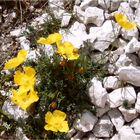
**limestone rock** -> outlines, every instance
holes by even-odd
[[[121,82],[117,76],[108,76],[110,77],[105,77],[103,81],[104,87],[104,88],[109,89],[116,89],[120,87],[121,86]]]
[[[127,101],[131,103],[131,104],[135,103],[136,97],[136,93],[133,87],[122,87],[124,88],[120,88],[115,90],[108,94],[108,101],[110,105],[111,108],[115,108],[121,105],[122,105],[122,104],[124,100],[129,100]]]
[[[104,20],[104,14],[102,9],[95,7],[88,7],[85,11],[85,17],[84,22],[85,24],[92,23],[96,25],[97,26],[101,26],[103,24]]]
[[[74,127],[78,130],[83,132],[87,132],[92,130],[94,126],[97,121],[98,120],[96,116],[94,116],[91,112],[87,111],[83,113],[82,112],[81,118],[75,122]]]
[[[123,126],[125,122],[122,115],[118,109],[113,109],[109,111],[108,114],[111,119],[111,120],[115,127],[118,132],[119,130],[122,126]]]
[[[137,114],[136,109],[131,108],[133,109],[126,109],[122,106],[120,107],[119,108],[119,109],[123,115],[126,122],[129,122],[135,119],[138,115],[138,112]]]
[[[108,116],[106,115],[105,115],[101,118],[100,119],[96,124],[93,130],[94,135],[99,138],[104,137],[104,138],[108,138],[108,137],[112,136],[113,125],[110,120]]]
[[[94,78],[91,80],[92,84],[91,87],[89,89],[89,93],[88,93],[92,103],[98,106],[99,107],[105,108],[104,107],[107,100],[107,93],[106,89],[102,87],[102,83],[98,80],[96,79],[98,78]]]
[[[114,43],[115,38],[119,35],[119,31],[120,27],[116,26],[118,25],[116,24],[112,21],[110,20],[106,20],[102,26],[100,27],[92,27],[90,28],[90,32],[88,38],[89,38],[89,42],[91,43],[93,47],[92,49],[94,49],[98,50],[102,52],[109,47],[109,46],[113,41]]]
[[[132,84],[132,85],[139,86],[140,86],[140,67],[128,66],[124,67],[123,67],[118,70],[118,72],[120,80],[122,80]]]
[[[135,104],[135,108],[138,113],[140,113],[140,92],[138,92],[137,96],[137,100]]]
[[[132,122],[131,127],[134,131],[136,134],[140,135],[140,119],[136,119]]]

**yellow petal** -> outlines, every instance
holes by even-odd
[[[53,120],[53,115],[50,111],[46,113],[45,118],[45,122],[50,124],[54,122],[52,122]]]
[[[22,50],[19,51],[17,57],[11,59],[6,62],[4,68],[5,70],[8,69],[16,68],[18,66],[22,63],[23,63],[23,62],[25,59],[27,55],[27,51],[22,49]]]
[[[51,125],[46,125],[45,124],[44,129],[48,131],[48,130],[56,132],[58,132],[58,130],[54,127]]]
[[[46,38],[42,37],[37,40],[37,43],[42,44],[52,44],[60,41],[61,39],[62,41],[62,35],[58,33],[53,33],[55,34],[51,34]]]
[[[131,23],[123,13],[119,13],[118,15],[118,13],[114,13],[114,16],[117,23],[122,27],[127,30],[130,30],[136,28],[136,24],[132,22]]]
[[[36,73],[34,68],[30,67],[24,67],[24,71],[26,75],[30,77],[34,77]]]
[[[67,121],[63,121],[61,125],[61,129],[60,127],[59,130],[61,132],[68,132],[69,130],[68,122]]]
[[[28,107],[33,103],[38,101],[39,99],[38,95],[37,97],[37,92],[33,91],[29,92],[30,93],[25,92],[21,92],[20,90],[20,92],[15,90],[13,90],[11,99],[12,101],[13,102],[19,106],[24,110],[28,109],[26,108]]]
[[[59,110],[55,110],[53,113],[54,118],[58,119],[57,120],[57,122],[61,122],[65,120],[66,116],[67,115],[63,112]]]

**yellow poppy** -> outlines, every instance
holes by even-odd
[[[68,123],[69,122],[65,121],[66,117],[66,114],[63,112],[59,110],[55,110],[53,113],[49,112],[46,113],[45,118],[45,122],[48,123],[44,126],[45,130],[50,130],[56,132],[60,131],[61,132],[68,132],[69,130]]]
[[[132,22],[130,22],[126,16],[122,13],[114,13],[114,16],[117,23],[122,27],[127,30],[130,30],[136,28],[136,24]]]
[[[66,41],[62,43],[60,43],[58,44],[57,42],[57,53],[63,56],[65,59],[74,60],[79,58],[79,52],[77,48],[75,48],[71,42]]]
[[[62,41],[62,35],[58,33],[53,33],[55,34],[51,34],[46,38],[42,37],[37,40],[37,43],[42,44],[52,44],[60,41],[61,39]]]
[[[17,57],[11,59],[6,62],[4,68],[5,70],[8,69],[16,68],[18,66],[22,63],[23,63],[27,55],[27,51],[22,49],[22,50],[19,51]]]
[[[25,110],[33,103],[38,101],[39,99],[38,95],[37,97],[37,92],[33,91],[28,92],[30,93],[26,92],[22,92],[20,89],[19,91],[13,90],[12,93],[11,99],[13,103],[17,104],[19,106],[24,110]]]
[[[36,73],[34,69],[30,67],[24,67],[24,72],[19,71],[19,70],[15,72],[14,78],[14,82],[21,87],[18,88],[23,91],[21,92],[25,91],[34,90],[35,76]]]

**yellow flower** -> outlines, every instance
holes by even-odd
[[[62,43],[57,43],[57,53],[61,55],[66,59],[73,60],[80,58],[79,57],[78,49],[73,46],[73,44],[67,41],[66,41]]]
[[[22,50],[19,51],[17,57],[11,59],[6,62],[4,68],[5,70],[8,69],[16,68],[18,66],[22,63],[23,63],[23,62],[25,59],[27,55],[27,51],[22,49]]]
[[[33,91],[28,92],[30,93],[26,92],[22,92],[21,90],[15,91],[17,90],[13,90],[12,93],[12,97],[11,98],[12,102],[13,102],[19,106],[24,110],[25,110],[33,103],[38,101],[39,99],[38,95],[37,97],[37,92]]]
[[[34,69],[30,67],[24,67],[24,72],[19,71],[19,70],[15,72],[14,78],[14,82],[21,87],[18,88],[23,91],[25,91],[34,90],[35,76],[36,73]]]
[[[116,21],[119,25],[127,30],[130,30],[136,28],[136,24],[132,22],[130,22],[126,16],[122,13],[114,13],[114,16]]]
[[[52,44],[60,41],[61,39],[62,41],[62,35],[58,33],[53,33],[55,34],[51,34],[46,38],[42,37],[37,40],[37,43],[42,44]]]
[[[55,110],[53,113],[53,115],[51,112],[47,112],[45,116],[45,122],[48,123],[44,126],[45,130],[50,130],[56,132],[60,131],[61,132],[68,132],[69,130],[68,123],[69,122],[65,121],[66,117],[66,114],[63,112],[59,110]]]

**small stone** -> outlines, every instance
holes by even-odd
[[[131,7],[134,8],[138,8],[139,4],[140,1],[138,0],[128,0]]]
[[[135,103],[136,97],[136,93],[133,87],[125,87],[117,89],[116,89],[110,93],[108,95],[108,101],[110,105],[111,108],[115,108],[121,105],[122,105],[122,104],[124,100],[129,100],[127,101],[131,103],[131,104]]]
[[[84,10],[89,7],[89,6],[94,7],[98,5],[98,0],[83,0],[80,6],[81,9]]]
[[[11,101],[7,100],[6,100],[3,105],[2,110],[8,114],[13,117],[13,120],[14,118],[17,122],[19,119],[23,119],[23,120],[27,118],[28,116],[27,112],[23,111],[20,107],[12,103]]]
[[[106,20],[102,26],[100,27],[92,27],[90,28],[90,32],[88,36],[89,41],[92,45],[92,49],[98,50],[102,52],[109,47],[110,44],[113,43],[119,34],[120,27],[118,27],[116,23],[115,23],[111,20]]]
[[[74,6],[73,10],[74,8],[73,12],[74,11],[75,12],[79,20],[83,23],[85,16],[85,12],[82,10],[81,10],[80,6]]]
[[[122,106],[120,106],[119,109],[123,115],[126,122],[129,122],[135,119],[138,115],[138,112],[137,114],[136,109],[131,108],[133,109],[126,109]]]
[[[114,139],[117,140],[139,140],[140,139],[140,135],[136,135],[133,130],[130,126],[124,126],[119,130],[118,134],[118,138],[120,139]]]
[[[111,119],[111,120],[115,127],[118,132],[119,130],[122,126],[123,126],[125,122],[122,115],[118,109],[113,109],[109,111],[108,114]]]
[[[76,133],[76,129],[73,128],[69,130],[66,136],[69,138],[70,138]]]
[[[83,132],[87,132],[92,130],[94,126],[97,121],[98,120],[96,116],[94,116],[91,112],[87,111],[83,113],[82,112],[81,118],[75,122],[74,127],[78,130]]]
[[[117,76],[108,76],[110,77],[105,77],[103,81],[104,87],[104,88],[109,89],[115,89],[120,88],[121,84],[121,82]]]
[[[24,133],[21,127],[17,127],[19,128],[16,128],[16,139],[21,140],[29,140],[25,134]]]
[[[104,137],[104,138],[108,138],[108,137],[112,136],[113,132],[113,125],[110,120],[108,116],[106,115],[105,115],[101,118],[100,119],[96,124],[93,130],[94,135],[99,138]]]
[[[98,4],[103,8],[107,10],[110,6],[110,0],[98,0]]]
[[[109,9],[110,11],[114,11],[118,9],[120,5],[121,1],[115,0],[109,0],[111,1]]]
[[[131,124],[131,126],[130,127],[134,130],[135,134],[136,134],[140,135],[140,119],[135,119]]]
[[[96,107],[96,116],[99,117],[100,117],[110,110],[110,108],[108,104],[106,104],[104,108],[98,107]]]
[[[137,100],[135,104],[135,108],[138,113],[140,113],[140,92],[138,92],[137,96]]]
[[[138,28],[140,29],[140,15],[139,17],[140,13],[140,4],[139,4],[135,13],[135,18],[134,22],[136,23]]]
[[[85,11],[85,18],[84,22],[85,24],[92,23],[98,26],[101,26],[103,24],[104,20],[104,14],[102,9],[95,7],[88,7]]]
[[[19,37],[21,34],[22,30],[20,29],[16,29],[10,32],[11,37],[12,36]]]
[[[104,107],[107,100],[107,93],[106,89],[102,87],[102,83],[98,80],[96,79],[98,78],[94,78],[91,80],[92,84],[91,87],[89,89],[89,93],[88,93],[92,103],[98,106],[99,107],[105,108]]]
[[[78,131],[75,136],[72,137],[71,140],[81,140],[84,134],[83,132]]]
[[[128,83],[132,83],[131,84],[136,86],[140,86],[140,67],[136,66],[138,67],[134,66],[125,66],[127,67],[123,67],[118,70],[118,72],[120,80],[122,80]]]
[[[132,53],[136,52],[140,50],[140,42],[134,37],[133,37],[130,42],[129,42],[125,48],[125,52],[128,53]]]
[[[65,27],[68,26],[69,23],[71,18],[71,14],[67,13],[64,13],[61,21],[61,27]]]

